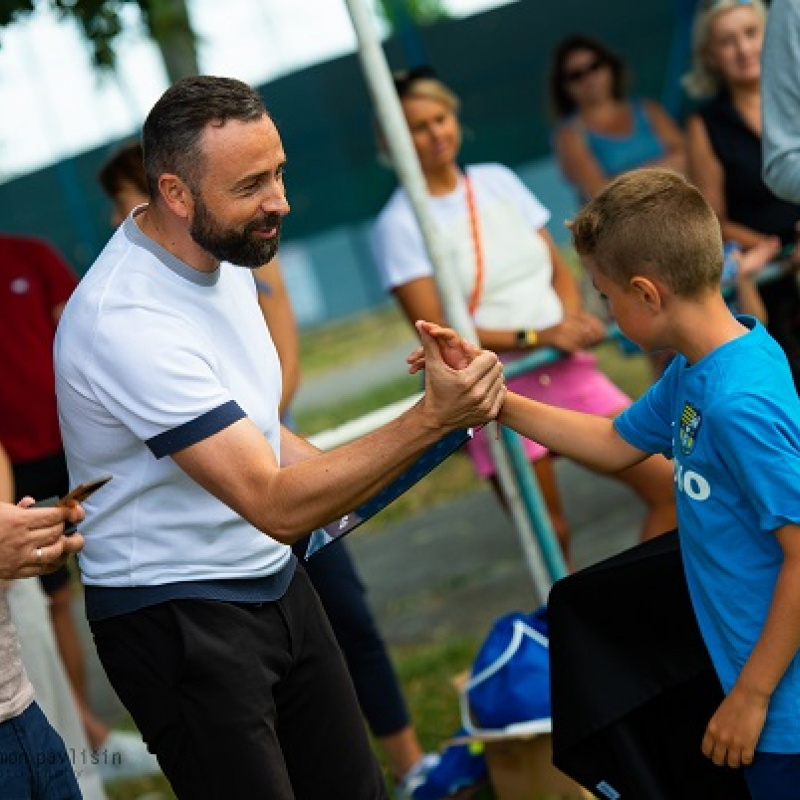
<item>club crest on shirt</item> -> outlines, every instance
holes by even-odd
[[[702,414],[693,406],[687,402],[684,406],[681,416],[679,433],[680,447],[681,452],[685,455],[691,454],[695,446],[699,429],[702,421]]]

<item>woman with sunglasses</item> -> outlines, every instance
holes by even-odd
[[[737,243],[745,251],[772,243],[773,255],[780,245],[790,249],[796,243],[800,206],[780,199],[771,192],[762,179],[761,106],[761,57],[767,10],[761,0],[711,0],[700,5],[693,24],[693,60],[691,70],[684,78],[684,87],[691,97],[706,101],[687,121],[687,135],[690,176],[717,214],[724,238]],[[795,274],[787,273],[781,277],[759,285],[767,316],[767,328],[788,355],[796,386],[800,388],[800,294]]]
[[[661,165],[683,172],[685,168],[685,146],[681,131],[663,108],[652,100],[626,99],[624,90],[625,72],[621,59],[598,40],[583,35],[573,35],[561,42],[554,54],[550,82],[551,102],[559,123],[555,132],[554,145],[563,174],[577,189],[582,201],[592,198],[614,177],[632,168]]]
[[[507,361],[539,348],[557,348],[566,356],[558,362],[509,381],[509,388],[530,397],[589,413],[613,417],[631,401],[597,369],[595,357],[584,351],[605,337],[604,324],[583,309],[576,283],[566,262],[546,229],[549,213],[512,171],[498,164],[478,164],[463,168],[458,162],[462,133],[457,114],[460,101],[448,87],[430,74],[401,75],[396,86],[427,185],[432,212],[446,252],[450,254],[483,347],[500,352]],[[421,233],[405,190],[398,188],[378,217],[374,231],[374,250],[385,286],[393,292],[410,323],[422,319],[445,324],[445,316]],[[648,538],[675,527],[671,468],[659,455],[619,475],[648,506],[641,537]],[[569,561],[567,526],[547,450],[535,442],[523,442],[542,489],[555,532]],[[468,447],[479,476],[494,479],[494,468],[485,431],[479,431]]]

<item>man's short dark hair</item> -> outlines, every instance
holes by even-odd
[[[204,131],[209,124],[221,126],[230,120],[245,122],[256,121],[267,113],[261,97],[253,88],[236,79],[208,76],[194,76],[179,80],[165,92],[152,108],[143,126],[142,142],[144,151],[144,164],[149,192],[154,199],[159,197],[158,185],[161,174],[172,173],[181,178],[193,192],[197,190],[203,167],[200,143]]]

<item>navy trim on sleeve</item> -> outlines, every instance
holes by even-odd
[[[222,405],[178,427],[155,436],[145,442],[148,447],[156,458],[160,459],[201,441],[228,427],[247,415],[235,401],[231,400]]]

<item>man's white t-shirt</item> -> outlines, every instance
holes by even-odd
[[[280,425],[278,415],[281,385],[279,360],[257,303],[252,271],[224,263],[212,274],[194,270],[145,235],[135,221],[136,210],[120,227],[69,300],[58,328],[55,347],[56,383],[61,428],[72,485],[110,473],[114,479],[85,502],[87,517],[81,528],[87,542],[79,560],[84,582],[90,587],[142,587],[190,581],[260,578],[280,573],[291,560],[290,548],[259,531],[195,482],[175,464],[170,454],[210,436],[246,416],[261,430],[280,459]]]
[[[484,288],[475,318],[477,326],[497,329],[518,328],[542,329],[557,324],[563,317],[563,307],[552,285],[552,262],[548,247],[540,233],[549,220],[549,212],[512,171],[500,164],[480,164],[467,167],[476,204],[479,237],[484,263]],[[378,217],[373,230],[373,249],[385,289],[392,290],[416,279],[433,276],[433,267],[428,256],[420,228],[405,190],[398,187]],[[470,298],[476,279],[476,252],[463,176],[452,193],[429,197],[431,212],[448,263],[453,269],[466,301]]]

